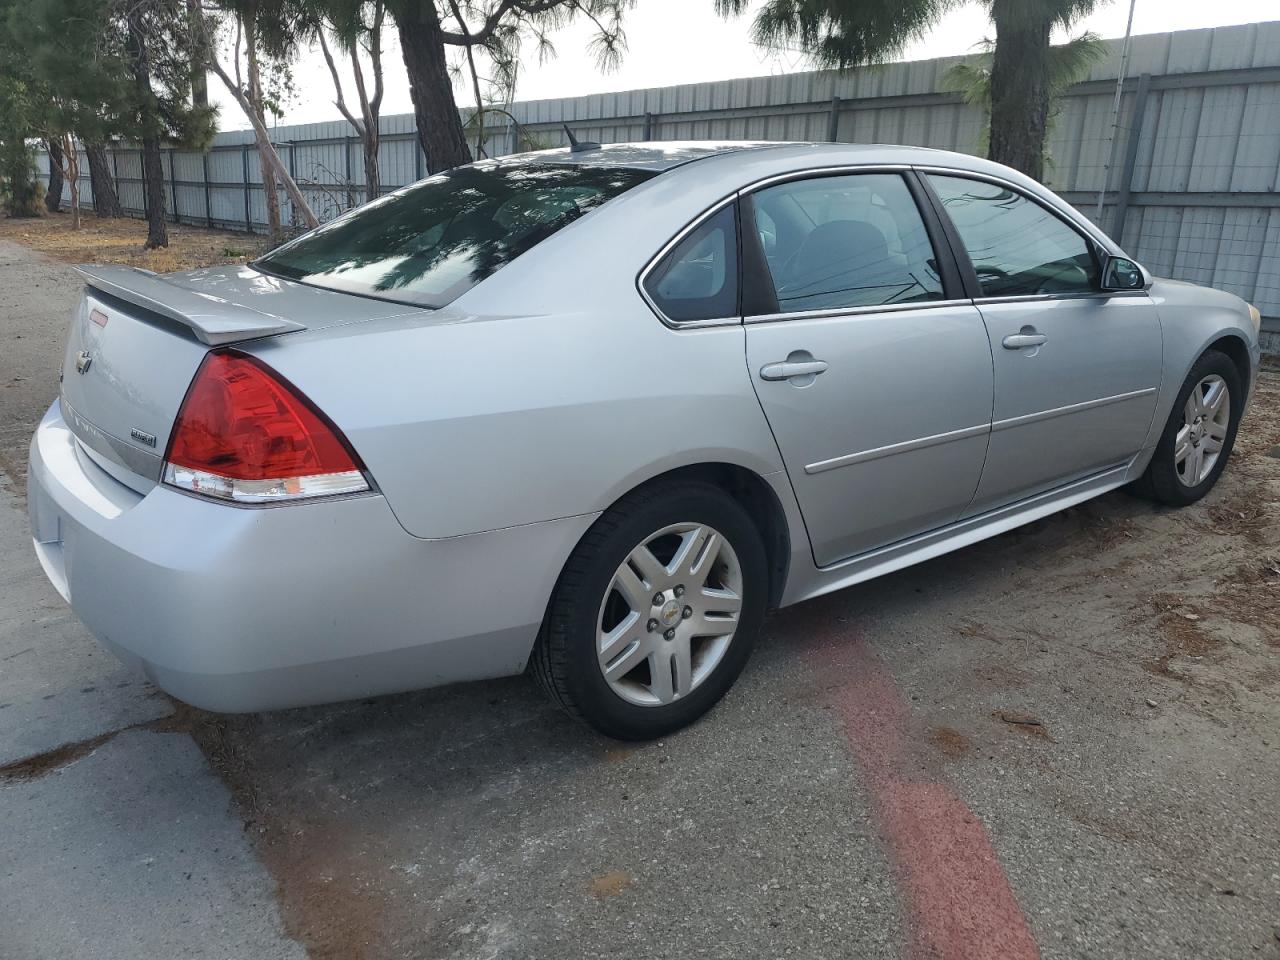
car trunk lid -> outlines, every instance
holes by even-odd
[[[322,290],[271,277],[246,267],[219,268],[169,276],[118,266],[77,267],[87,286],[72,322],[61,377],[60,399],[65,420],[87,456],[121,482],[144,494],[160,480],[165,449],[178,411],[204,355],[215,346],[403,313],[405,306]]]

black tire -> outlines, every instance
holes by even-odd
[[[591,526],[568,561],[555,588],[529,667],[549,696],[566,712],[608,736],[622,740],[644,740],[660,737],[690,724],[714,706],[734,682],[749,657],[766,610],[768,586],[767,557],[758,530],[743,507],[716,486],[700,481],[659,482],[631,493],[609,509]],[[718,663],[686,696],[664,705],[643,706],[628,701],[611,688],[598,663],[596,649],[601,610],[617,569],[638,545],[668,526],[688,522],[710,525],[724,537],[735,552],[742,579],[742,594],[737,629]]]
[[[1170,506],[1181,507],[1197,502],[1210,491],[1227,465],[1234,443],[1244,401],[1244,393],[1238,369],[1229,356],[1211,349],[1201,356],[1192,368],[1180,390],[1150,463],[1142,477],[1132,485],[1133,492],[1141,496]],[[1198,485],[1190,486],[1179,477],[1174,452],[1177,434],[1185,424],[1184,409],[1192,392],[1207,376],[1220,376],[1228,388],[1230,415],[1223,447],[1212,470]]]

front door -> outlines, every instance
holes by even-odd
[[[993,397],[992,360],[980,313],[942,281],[955,271],[942,264],[906,179],[899,173],[864,173],[793,180],[757,191],[743,207],[745,240],[758,246],[771,301],[768,314],[747,317],[747,362],[760,401],[778,443],[807,526],[816,563],[821,567],[957,520],[977,488],[985,456]]]
[[[1103,293],[1100,289],[1097,260],[1087,239],[1053,211],[1007,186],[955,176],[928,175],[971,260],[983,295],[976,301],[989,334],[995,369],[995,401],[990,446],[981,483],[967,515],[974,515],[1128,462],[1140,449],[1152,422],[1161,373],[1161,334],[1156,309],[1144,292]]]

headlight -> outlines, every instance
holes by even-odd
[[[1251,304],[1249,304],[1248,308],[1251,319],[1255,328],[1255,334],[1260,336],[1261,322],[1261,314],[1259,309]]]

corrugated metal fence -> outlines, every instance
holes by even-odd
[[[1280,22],[1136,37],[1133,43],[1118,126],[1112,143],[1110,116],[1119,68],[1119,42],[1113,42],[1111,56],[1063,98],[1051,138],[1048,183],[1093,218],[1099,191],[1105,190],[1101,225],[1155,273],[1221,287],[1249,299],[1274,321],[1280,312]],[[944,89],[943,78],[957,57],[861,69],[843,74],[822,71],[519,103],[510,108],[519,128],[502,114],[488,113],[484,140],[489,156],[565,143],[561,124],[570,123],[579,138],[609,142],[694,139],[809,140],[901,143],[976,153],[984,126],[981,111]],[[208,154],[165,151],[166,213],[176,221],[217,227],[261,230],[265,222],[260,166],[250,130],[221,133]],[[278,127],[272,134],[284,159],[322,220],[364,199],[360,143],[345,121]],[[383,117],[380,164],[384,190],[420,180],[426,170],[410,115]],[[121,148],[111,152],[122,204],[134,214],[145,215],[139,151]],[[86,161],[82,202],[91,202]],[[283,217],[289,223],[292,211],[282,190]]]

